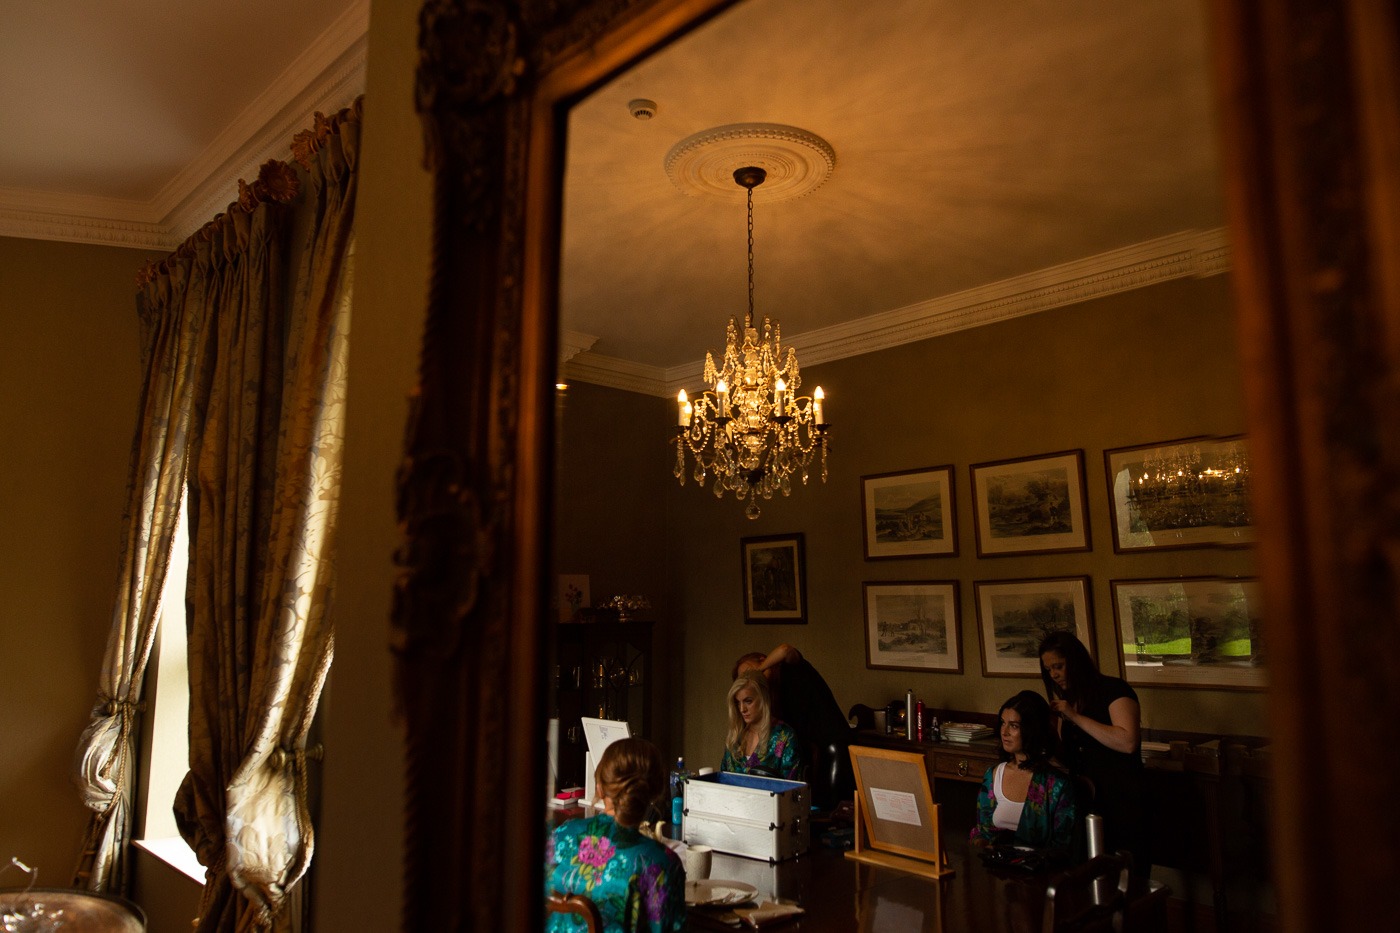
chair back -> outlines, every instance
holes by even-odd
[[[1169,926],[1167,904],[1172,889],[1159,882],[1143,879],[1134,879],[1128,890],[1125,901],[1114,924],[1115,933],[1167,933]]]
[[[1125,854],[1106,854],[1097,856],[1056,876],[1047,887],[1042,927],[1043,933],[1083,933],[1113,930],[1117,915],[1123,906],[1129,860]]]
[[[598,906],[583,894],[566,895],[555,892],[546,897],[546,914],[571,914],[582,918],[589,933],[603,933],[603,922]]]

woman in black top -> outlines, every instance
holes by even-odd
[[[1042,677],[1052,709],[1059,714],[1058,725],[1065,758],[1071,772],[1085,780],[1091,793],[1086,810],[1104,817],[1105,845],[1108,851],[1128,850],[1133,856],[1134,874],[1146,876],[1151,868],[1144,805],[1144,785],[1140,743],[1141,719],[1137,693],[1123,680],[1101,674],[1084,646],[1072,632],[1061,631],[1045,637],[1039,648]]]

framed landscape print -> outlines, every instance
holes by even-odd
[[[806,623],[804,535],[798,534],[742,538],[741,543],[742,577],[746,623],[778,623],[799,624]]]
[[[1111,581],[1118,646],[1125,680],[1136,686],[1156,686],[1264,689],[1266,685],[1258,584],[1253,579],[1216,577]]]
[[[962,673],[958,604],[958,585],[956,581],[924,581],[920,582],[868,582],[864,584],[864,597],[867,667],[874,669],[909,670]]]
[[[893,558],[939,556],[954,556],[958,553],[953,488],[953,469],[950,465],[916,470],[861,477],[864,543],[864,555],[867,560]]]
[[[973,583],[984,674],[988,676],[1040,676],[1039,645],[1046,636],[1057,631],[1071,630],[1094,656],[1095,648],[1089,592],[1089,576],[1005,581],[980,581]]]
[[[1117,449],[1105,451],[1106,471],[1112,513],[1115,551],[1216,546],[1241,546],[1253,543],[1249,494],[1250,460],[1244,436],[1216,438],[1194,438],[1153,445]]]
[[[979,464],[972,467],[973,507],[978,557],[1033,553],[1089,550],[1090,544],[1087,510],[1084,495],[1084,467],[1082,449],[1022,459]]]

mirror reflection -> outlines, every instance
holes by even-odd
[[[571,109],[562,249],[554,686],[558,792],[586,786],[603,753],[590,754],[589,729],[644,736],[691,794],[725,791],[721,811],[747,805],[702,769],[719,769],[737,735],[767,741],[776,733],[733,727],[731,691],[743,657],[754,652],[774,718],[798,727],[812,858],[795,860],[772,838],[774,865],[694,835],[686,841],[715,848],[708,877],[754,886],[758,901],[816,909],[828,894],[869,928],[877,915],[959,916],[975,906],[911,895],[906,880],[851,898],[842,850],[857,843],[851,803],[876,799],[841,768],[848,744],[913,755],[928,766],[949,858],[970,873],[979,790],[1003,751],[1001,705],[1022,690],[1040,694],[1066,724],[1080,725],[1091,689],[1042,678],[1044,637],[1068,629],[1085,645],[1093,671],[1123,688],[1103,701],[1103,728],[1127,733],[1135,795],[1153,800],[1135,870],[1175,896],[1221,906],[1227,878],[1210,874],[1201,793],[1231,775],[1233,870],[1246,878],[1243,911],[1267,910],[1260,802],[1266,734],[1259,618],[1249,543],[1248,464],[1212,103],[1201,14],[1192,0],[1154,0],[1108,11],[1094,4],[879,3],[853,18],[840,0],[749,0],[632,68]],[[823,420],[827,474],[815,459],[769,489],[752,472],[776,474],[794,391],[813,428]],[[724,353],[770,319],[780,350],[769,369],[750,359],[764,392],[742,407]],[[644,820],[654,835],[685,836],[665,787]],[[718,434],[737,463],[756,446],[766,459],[734,467],[741,498],[713,456]],[[1083,724],[1078,733],[1110,749],[1123,738]],[[763,167],[764,183],[745,189],[734,170]],[[709,453],[689,447],[704,409]],[[983,928],[1015,928],[1013,910]],[[1097,790],[1084,786],[1079,827]],[[1077,758],[1057,747],[1056,767]]]

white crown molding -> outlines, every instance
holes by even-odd
[[[559,338],[559,362],[561,366],[582,352],[589,350],[597,341],[598,337],[566,329],[561,331]]]
[[[666,379],[667,371],[660,367],[647,365],[585,351],[578,354],[560,367],[565,379],[609,387],[647,395],[660,395],[675,394],[666,390]]]
[[[370,0],[358,0],[327,29],[194,160],[149,201],[88,197],[0,188],[0,235],[170,251],[237,198],[237,181],[254,179],[261,164],[271,158],[288,159],[294,133],[311,126],[314,112],[332,113],[352,103],[364,88]]]
[[[1229,270],[1228,242],[1223,228],[1206,231],[1185,231],[853,321],[790,337],[785,343],[796,349],[804,367],[851,357],[1177,279],[1221,275]],[[697,361],[661,370],[585,351],[569,362],[569,374],[578,380],[667,398],[700,382],[703,364]]]

